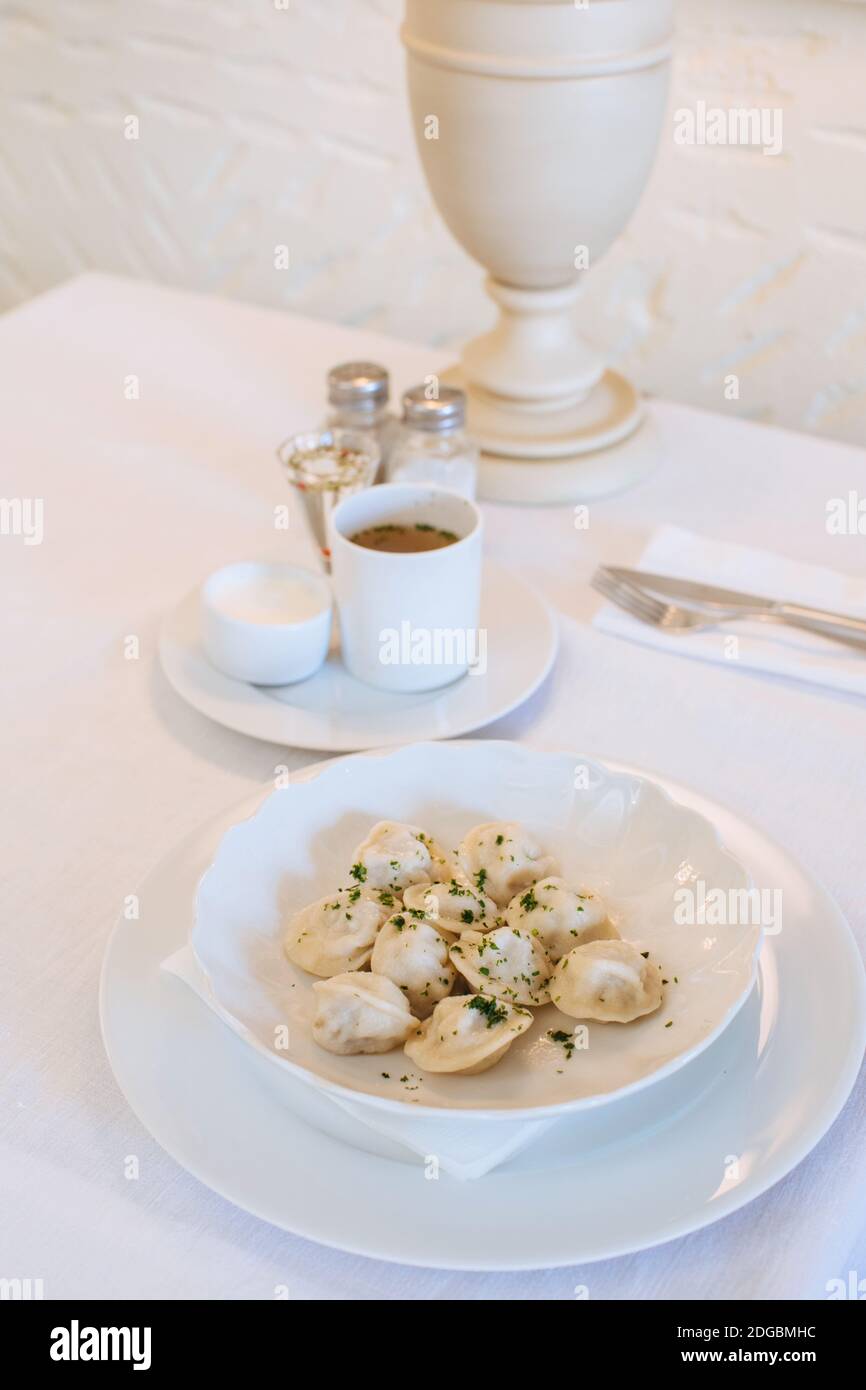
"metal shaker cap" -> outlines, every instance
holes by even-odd
[[[443,432],[463,427],[466,415],[466,393],[458,388],[441,386],[435,399],[428,398],[426,386],[421,385],[408,390],[403,396],[402,400],[405,423],[415,428],[432,432]]]
[[[375,363],[359,361],[337,365],[329,371],[327,381],[329,403],[336,406],[352,406],[372,409],[381,407],[387,403],[389,395],[389,376],[386,369]]]

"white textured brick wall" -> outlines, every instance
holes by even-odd
[[[440,344],[478,330],[490,317],[478,270],[450,240],[426,195],[409,134],[397,31],[401,0],[57,0],[0,0],[0,307],[10,306],[84,268],[100,268],[283,306]],[[773,106],[784,111],[784,151],[775,160],[749,149],[680,148],[668,124],[651,187],[626,236],[593,273],[584,300],[584,322],[646,389],[720,409],[726,374],[740,377],[739,413],[866,443],[866,2],[857,0],[681,0],[673,105]],[[275,269],[274,250],[289,247],[290,269]],[[140,120],[139,139],[124,138],[129,114]]]

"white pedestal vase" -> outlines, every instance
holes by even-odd
[[[589,349],[576,332],[572,313],[584,270],[593,266],[628,222],[652,167],[666,100],[672,28],[672,0],[591,0],[584,6],[574,0],[407,0],[404,32],[413,123],[424,171],[439,210],[460,244],[488,270],[487,287],[500,312],[497,327],[466,345],[459,368],[447,378],[469,392],[469,426],[485,452],[481,475],[482,495],[521,502],[575,501],[621,488],[649,470],[657,454],[652,440],[641,440],[642,405],[634,387]]]

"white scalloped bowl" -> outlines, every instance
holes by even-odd
[[[708,890],[748,890],[749,876],[704,817],[677,803],[650,779],[612,769],[574,753],[549,753],[512,743],[485,740],[411,745],[395,751],[350,755],[292,776],[289,787],[266,794],[255,814],[226,833],[198,888],[192,948],[210,986],[213,1006],[249,1045],[319,1090],[381,1111],[510,1119],[543,1119],[616,1100],[669,1075],[703,1051],[731,1021],[754,985],[761,930],[755,925],[678,925],[674,917],[675,892],[702,879]],[[493,820],[519,820],[559,859],[565,877],[592,885],[608,898],[620,934],[661,964],[668,983],[660,1011],[628,1025],[589,1023],[588,1047],[567,1060],[563,1048],[548,1037],[549,1030],[572,1030],[576,1024],[552,1005],[536,1010],[532,1027],[514,1042],[502,1062],[477,1077],[419,1072],[400,1049],[380,1055],[334,1056],[312,1041],[313,978],[287,960],[281,947],[287,919],[294,911],[346,883],[354,849],[380,818],[414,822],[451,848],[473,824]]]

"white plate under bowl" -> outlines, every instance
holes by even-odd
[[[107,948],[99,992],[103,1038],[117,1082],[142,1124],[180,1165],[235,1205],[284,1230],[357,1254],[436,1268],[512,1270],[571,1265],[640,1250],[709,1225],[759,1196],[804,1158],[830,1127],[854,1084],[866,1040],[866,992],[859,953],[839,909],[807,871],[755,827],[699,793],[659,778],[669,794],[711,820],[756,881],[777,884],[785,901],[784,931],[763,942],[757,987],[723,1035],[687,1068],[650,1090],[588,1114],[558,1120],[541,1141],[477,1183],[426,1181],[420,1160],[375,1156],[306,1125],[274,1091],[272,1065],[240,1040],[184,986],[160,969],[162,960],[187,942],[194,891],[222,836],[246,809],[235,806],[180,844],[139,887],[140,921],[120,920]],[[288,1077],[298,1095],[316,1100],[315,1092]],[[338,1113],[332,1104],[321,1102],[329,1121]]]
[[[338,752],[394,746],[420,738],[452,739],[482,727],[518,708],[540,686],[554,663],[559,635],[552,611],[540,596],[514,573],[488,560],[484,563],[480,625],[487,632],[487,665],[485,674],[469,675],[437,691],[407,694],[379,691],[351,677],[333,650],[321,669],[308,680],[283,687],[260,687],[233,680],[212,668],[201,644],[198,590],[193,591],[167,616],[161,632],[159,650],[163,671],[175,691],[194,708],[221,725],[262,740],[299,748]]]
[[[681,925],[674,916],[675,894],[700,884],[723,893],[749,888],[748,872],[723,846],[710,821],[674,801],[652,780],[611,769],[577,752],[549,753],[515,743],[488,740],[412,745],[396,750],[350,756],[301,771],[285,789],[264,794],[261,804],[224,837],[198,891],[192,948],[224,1017],[277,1067],[329,1093],[379,1111],[458,1116],[465,1121],[540,1119],[591,1108],[657,1081],[696,1057],[729,1023],[751,989],[761,930],[749,922],[721,926]],[[495,1067],[475,1077],[422,1072],[400,1050],[378,1055],[337,1056],[318,1047],[312,1036],[315,977],[289,962],[282,947],[288,919],[303,907],[350,883],[354,851],[374,823],[385,818],[419,825],[448,851],[478,822],[519,821],[556,858],[566,881],[595,888],[605,897],[621,935],[659,964],[666,981],[661,1009],[628,1025],[588,1023],[588,1045],[568,1059],[549,1034],[575,1025],[552,1004],[533,1010],[533,1023]]]

